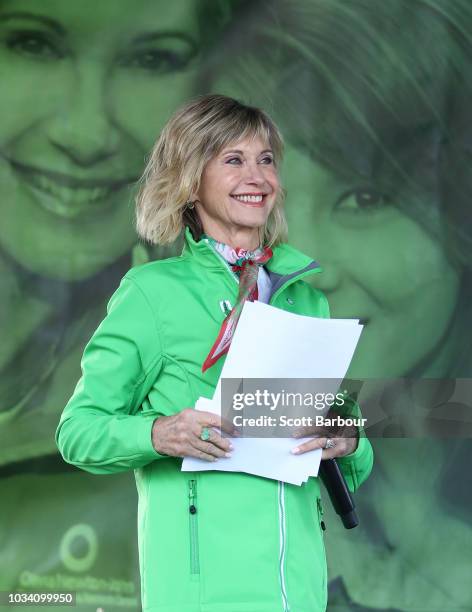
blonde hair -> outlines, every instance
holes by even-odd
[[[271,146],[276,167],[281,162],[283,154],[283,141],[278,128],[263,110],[245,105],[234,99],[219,94],[212,94],[199,97],[180,108],[166,124],[154,146],[141,179],[141,187],[136,199],[136,227],[139,235],[148,242],[155,244],[173,243],[179,236],[185,225],[189,225],[197,240],[203,230],[195,208],[188,207],[191,194],[198,191],[203,171],[207,163],[226,146],[248,137],[259,137]],[[261,233],[261,242],[273,246],[286,239],[287,227],[283,210],[284,190],[280,188],[273,208]]]

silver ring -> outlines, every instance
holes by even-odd
[[[333,439],[327,438],[326,443],[324,447],[324,449],[330,449],[335,447],[336,446],[336,442]]]

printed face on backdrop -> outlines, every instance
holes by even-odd
[[[313,284],[325,292],[329,300],[332,316],[342,318],[362,318],[367,322],[348,374],[352,378],[377,378],[403,376],[436,354],[436,370],[430,370],[429,376],[442,376],[441,364],[437,362],[437,353],[447,353],[448,328],[458,299],[460,272],[449,260],[441,243],[417,222],[390,203],[385,195],[364,184],[348,184],[288,145],[283,166],[284,185],[287,190],[286,212],[288,221],[290,242],[318,260],[325,271],[312,280]]]
[[[253,233],[255,237],[254,247],[258,246],[259,238],[259,228],[264,226],[273,207],[279,190],[278,175],[270,145],[257,137],[249,137],[227,146],[208,162],[204,170],[197,196],[197,210],[205,232],[221,242],[227,242],[234,233],[243,231]]]
[[[146,155],[162,125],[179,104],[190,95],[199,44],[194,0],[169,3],[163,0],[129,0],[65,2],[60,0],[1,0],[0,5],[0,68],[2,76],[2,90],[0,94],[0,182],[2,193],[0,235],[0,248],[26,268],[43,275],[66,280],[78,280],[92,275],[128,251],[136,239],[133,227],[133,192],[130,186],[142,172]]]

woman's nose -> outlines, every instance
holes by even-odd
[[[256,163],[248,162],[245,166],[245,171],[244,176],[245,182],[249,184],[260,185],[264,184],[265,180],[265,176],[260,166]]]
[[[89,69],[77,72],[75,81],[70,87],[66,88],[66,94],[61,100],[63,107],[51,119],[47,128],[47,134],[51,144],[78,166],[85,167],[92,166],[113,156],[118,151],[120,136],[118,126],[114,123],[112,115],[107,105],[106,84],[106,75],[97,75],[96,71]]]

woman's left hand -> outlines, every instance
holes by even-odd
[[[302,430],[294,437],[306,437],[317,433],[319,435],[298,446],[296,446],[290,451],[294,454],[300,454],[317,449],[322,449],[322,460],[340,457],[353,453],[357,449],[358,443],[358,430],[354,427],[349,428],[345,428],[342,433],[342,437],[335,437],[339,435],[339,431],[332,435],[326,434],[326,429],[318,428],[318,432],[312,428],[310,431]]]

